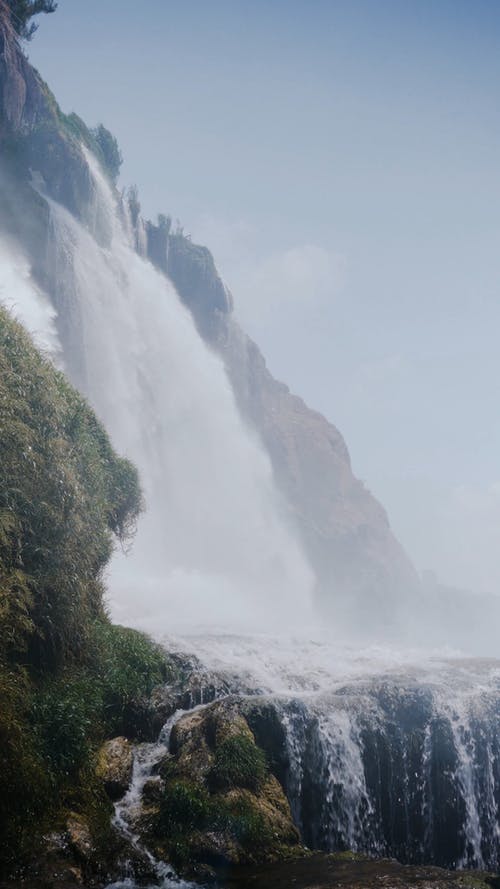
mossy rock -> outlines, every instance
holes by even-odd
[[[130,742],[124,737],[117,737],[105,742],[100,749],[97,757],[96,770],[96,778],[102,782],[107,794],[112,800],[116,800],[125,794],[130,784],[133,766],[133,754]]]
[[[160,765],[160,775],[165,784],[156,820],[148,840],[156,852],[171,858],[181,870],[199,862],[217,867],[279,860],[301,853],[299,834],[293,823],[287,798],[276,777],[269,772],[264,752],[257,746],[252,732],[240,712],[238,699],[229,698],[183,716],[172,732],[170,755]]]

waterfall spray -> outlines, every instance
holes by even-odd
[[[242,421],[221,361],[205,346],[171,282],[136,252],[127,221],[114,194],[93,156],[86,154],[93,181],[93,199],[84,228],[67,210],[48,198],[51,214],[48,266],[51,272],[50,297],[59,314],[65,367],[72,381],[83,391],[105,425],[117,450],[132,460],[139,468],[146,506],[131,553],[118,553],[110,567],[109,585],[112,613],[119,621],[140,626],[156,634],[177,625],[275,626],[287,619],[298,624],[309,620],[313,576],[286,522],[274,487],[270,462],[255,436]]]

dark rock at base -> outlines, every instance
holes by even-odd
[[[219,886],[223,889],[296,889],[381,889],[500,889],[500,878],[483,872],[465,871],[448,871],[433,867],[421,866],[404,866],[393,860],[380,859],[372,860],[349,853],[340,853],[329,855],[315,854],[309,857],[250,868],[240,868],[236,871],[219,871]]]

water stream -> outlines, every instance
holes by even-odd
[[[179,709],[167,721],[161,731],[157,742],[153,744],[143,743],[135,747],[131,782],[128,791],[115,805],[113,825],[139,855],[147,859],[156,878],[146,889],[153,887],[164,889],[196,889],[197,885],[178,877],[173,868],[167,863],[156,859],[144,845],[134,827],[134,821],[140,808],[144,786],[154,773],[155,768],[168,752],[171,732],[174,725],[188,711]],[[132,870],[130,865],[124,864],[124,878],[108,885],[107,889],[133,889],[137,885],[132,875],[126,876],[127,872]],[[201,709],[204,704],[192,709]]]

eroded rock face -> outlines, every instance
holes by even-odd
[[[131,743],[124,737],[116,737],[104,743],[98,754],[96,773],[97,777],[101,780],[108,795],[113,801],[122,797],[129,787],[132,775],[133,763],[133,755]]]
[[[217,346],[223,357],[242,413],[257,430],[272,462],[275,478],[288,506],[290,522],[297,528],[306,553],[318,579],[318,598],[322,605],[333,608],[337,624],[352,613],[359,615],[367,608],[385,628],[397,622],[397,605],[409,600],[419,586],[417,576],[405,552],[392,533],[385,510],[353,473],[347,446],[339,430],[272,376],[258,347],[242,330],[231,315],[220,316]]]

